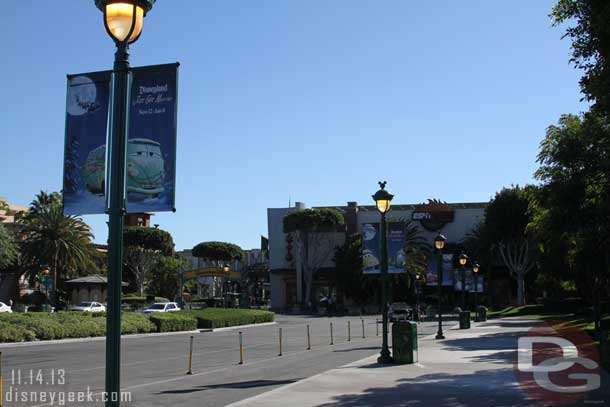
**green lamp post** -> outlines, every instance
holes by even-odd
[[[113,66],[111,128],[108,146],[109,176],[107,191],[109,204],[108,208],[109,220],[108,257],[107,322],[105,391],[108,399],[106,407],[118,407],[120,403],[120,347],[121,325],[121,291],[123,252],[123,230],[126,198],[125,189],[128,87],[129,66],[129,45],[138,39],[142,31],[144,17],[152,8],[156,0],[95,0],[95,5],[102,11],[105,29],[115,43],[117,49]]]
[[[466,269],[465,265],[466,265],[468,260],[468,256],[463,252],[459,255],[459,260],[461,275],[461,297],[462,310],[465,311],[466,301]]]
[[[435,339],[445,339],[442,328],[442,319],[441,300],[442,292],[443,270],[443,262],[442,249],[445,247],[446,237],[439,233],[434,241],[435,248],[437,249],[438,255],[437,267],[438,305],[438,330]]]
[[[472,267],[473,272],[474,276],[474,311],[477,312],[478,302],[478,272],[480,268],[480,267],[479,263],[475,261]]]
[[[380,236],[380,258],[381,274],[382,296],[382,348],[378,359],[378,363],[386,364],[393,362],[388,346],[388,303],[387,299],[388,289],[388,264],[387,241],[387,235],[386,214],[390,209],[391,201],[394,196],[384,189],[387,183],[385,180],[384,182],[379,182],[380,188],[372,197],[376,204],[376,209],[381,213]]]

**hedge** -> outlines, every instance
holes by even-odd
[[[197,329],[197,320],[194,316],[187,313],[179,312],[169,312],[167,313],[156,313],[150,315],[150,320],[157,326],[157,332],[165,332],[188,331]]]
[[[275,315],[273,312],[261,310],[239,309],[213,308],[209,308],[199,311],[191,311],[190,314],[194,315],[197,319],[197,328],[202,329],[210,329],[269,322],[273,322]]]
[[[22,313],[0,314],[0,342],[14,342],[36,340],[46,340],[70,338],[78,338],[104,336],[106,332],[106,319],[103,313],[96,314],[77,312],[40,313],[33,312],[29,313]],[[123,334],[155,332],[156,328],[147,316],[139,314],[123,313],[121,329]]]

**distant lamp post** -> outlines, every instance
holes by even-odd
[[[442,304],[441,298],[442,294],[443,266],[443,258],[442,251],[445,245],[446,237],[439,233],[436,237],[434,241],[435,248],[436,248],[438,253],[437,270],[438,302],[438,329],[436,339],[445,339],[442,328],[442,312],[441,308]]]
[[[391,202],[393,198],[392,194],[385,190],[386,182],[379,182],[380,188],[372,197],[376,204],[377,210],[381,213],[380,234],[380,257],[382,292],[382,348],[378,359],[378,363],[386,364],[393,362],[388,346],[388,306],[387,299],[388,283],[387,279],[388,269],[387,234],[386,215],[390,208]]]
[[[468,260],[468,256],[463,252],[459,255],[459,261],[461,274],[461,278],[462,304],[462,310],[465,310],[466,301],[466,270],[465,266],[466,266]]]
[[[421,287],[421,274],[416,272],[415,277],[415,294],[416,306],[416,310],[418,313],[417,317],[419,321],[419,302],[420,304],[419,298]]]
[[[123,253],[123,230],[125,209],[125,178],[127,123],[127,105],[129,73],[129,45],[138,39],[142,31],[144,17],[152,8],[156,0],[95,0],[95,4],[103,13],[104,27],[117,46],[113,68],[111,128],[108,144],[109,180],[107,189],[109,206],[108,211],[109,216],[108,261],[107,320],[105,391],[107,396],[106,407],[116,407],[120,406],[120,378],[121,292]]]
[[[480,268],[480,267],[479,263],[475,261],[472,267],[473,272],[474,276],[474,301],[475,307],[474,311],[476,312],[478,305],[478,272]]]

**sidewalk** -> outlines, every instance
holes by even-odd
[[[423,407],[500,406],[522,407],[543,405],[533,399],[529,398],[517,381],[514,370],[518,337],[526,335],[530,328],[539,325],[539,321],[512,319],[503,319],[474,324],[471,330],[450,329],[445,332],[446,340],[438,341],[430,338],[420,341],[419,364],[383,366],[376,364],[377,355],[349,364],[231,405],[231,407],[342,406],[419,406]],[[607,405],[610,401],[610,379],[605,371],[601,376],[601,388],[587,395],[587,400],[580,400],[574,405]]]

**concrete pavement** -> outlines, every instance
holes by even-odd
[[[541,322],[510,319],[475,324],[471,330],[459,330],[454,327],[446,330],[446,340],[438,341],[430,338],[420,342],[419,363],[412,365],[400,365],[382,366],[377,364],[375,355],[279,388],[275,390],[229,405],[233,407],[338,406],[360,407],[371,406],[444,406],[448,407],[471,406],[501,406],[520,407],[545,405],[536,400],[536,388],[532,389],[531,384],[518,380],[514,367],[518,339]],[[586,393],[585,398],[570,404],[563,395],[547,400],[546,405],[560,405],[564,402],[571,405],[610,405],[610,379],[608,373],[602,371],[600,389]]]

